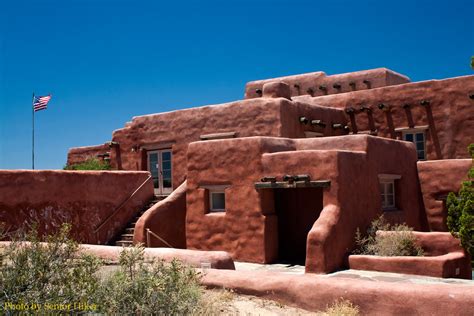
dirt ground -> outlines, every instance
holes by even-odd
[[[206,308],[204,308],[204,314],[233,315],[260,315],[264,316],[275,315],[315,315],[317,314],[301,309],[280,304],[277,302],[267,300],[252,296],[237,294],[227,290],[206,290],[204,295]]]

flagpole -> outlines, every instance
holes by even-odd
[[[32,103],[31,108],[32,106],[32,167],[33,171],[35,169],[34,162],[34,153],[35,135],[35,128],[34,109],[34,103],[35,95],[33,91]]]

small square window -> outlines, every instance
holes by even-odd
[[[210,208],[210,212],[224,212],[225,210],[225,192],[223,191],[210,191],[209,193],[210,205],[209,203]]]

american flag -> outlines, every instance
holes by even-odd
[[[51,98],[51,95],[46,95],[48,96],[42,96],[34,97],[33,107],[35,112],[38,111],[42,110],[47,108],[47,105]]]

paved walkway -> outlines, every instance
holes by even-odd
[[[402,274],[372,271],[354,270],[344,270],[337,272],[321,276],[331,278],[338,278],[355,279],[379,282],[407,283],[418,284],[454,284],[465,285],[474,287],[474,280],[468,280],[449,278],[438,278],[425,276]],[[282,264],[261,264],[241,262],[234,262],[237,271],[264,271],[279,272],[285,274],[304,274],[305,270],[305,267],[301,265]]]

